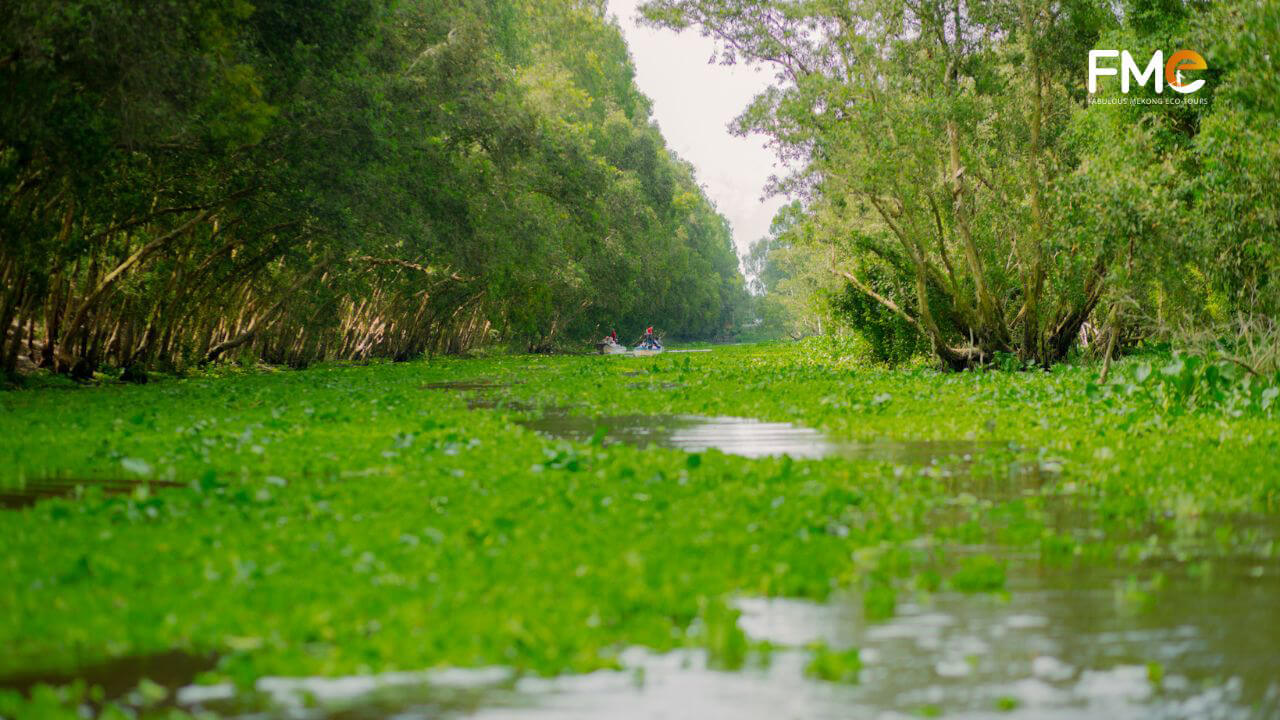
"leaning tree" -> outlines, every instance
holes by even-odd
[[[719,61],[763,63],[777,68],[776,81],[735,121],[737,133],[761,132],[797,171],[776,186],[804,197],[816,229],[810,235],[832,247],[832,271],[917,330],[949,368],[960,369],[989,361],[998,352],[1016,354],[1026,362],[1047,365],[1063,357],[1099,301],[1119,248],[1108,238],[1082,237],[1067,228],[1065,208],[1055,201],[1058,179],[1073,169],[1062,139],[1068,118],[1081,107],[1076,70],[1108,16],[1093,3],[1055,0],[652,0],[641,9],[649,23],[678,30],[695,26],[716,41]]]

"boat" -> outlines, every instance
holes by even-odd
[[[623,354],[628,352],[626,347],[616,342],[611,337],[607,337],[595,344],[598,354]]]
[[[645,340],[630,353],[635,356],[642,356],[655,355],[663,352],[664,348],[660,342],[656,340]]]

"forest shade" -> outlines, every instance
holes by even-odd
[[[168,368],[231,357],[301,365],[320,359],[412,356],[505,341],[533,351],[578,343],[616,328],[624,338],[649,324],[674,337],[712,338],[740,324],[747,297],[726,221],[706,199],[689,166],[668,150],[636,85],[624,38],[599,1],[413,0],[183,0],[166,4],[76,0],[15,0],[0,6],[0,171],[0,366],[12,373],[20,360],[86,376],[101,366]]]
[[[1280,43],[1280,1],[1214,2],[1195,0],[843,0],[837,2],[649,0],[641,8],[651,24],[679,30],[695,29],[717,40],[721,62],[754,61],[776,69],[776,81],[739,116],[738,131],[762,133],[798,170],[780,184],[799,201],[781,211],[770,233],[747,254],[765,331],[795,336],[836,325],[855,327],[883,360],[930,352],[946,367],[960,369],[1011,357],[1015,365],[1048,366],[1068,359],[1083,336],[1095,347],[1123,347],[1148,338],[1201,339],[1256,369],[1254,346],[1280,344],[1280,77],[1274,62]],[[1090,49],[1124,49],[1140,64],[1190,48],[1204,55],[1209,69],[1192,73],[1205,87],[1189,96],[1147,83],[1123,95],[1119,77],[1104,78],[1096,95],[1087,92]]]

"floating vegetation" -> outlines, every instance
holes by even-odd
[[[1161,415],[1135,395],[1093,400],[1084,392],[1096,372],[1067,366],[1052,373],[940,373],[866,368],[807,346],[738,346],[634,361],[595,357],[499,357],[164,380],[146,384],[0,394],[0,470],[8,487],[26,478],[128,478],[128,492],[84,491],[42,497],[1,514],[0,717],[57,717],[118,707],[143,716],[211,710],[293,713],[265,678],[295,678],[290,688],[341,689],[323,680],[458,668],[501,668],[510,683],[459,691],[404,674],[366,699],[333,697],[346,711],[501,714],[508,708],[552,718],[572,709],[618,718],[662,711],[676,687],[687,697],[742,692],[735,716],[760,717],[791,707],[913,712],[922,707],[1018,715],[1098,705],[1126,715],[1176,716],[1175,706],[1230,714],[1243,707],[1274,707],[1278,638],[1269,616],[1280,579],[1276,536],[1280,427],[1261,414],[1226,415],[1211,407]],[[179,680],[146,668],[110,684],[94,668],[172,652],[209,660]],[[881,454],[810,453],[769,443],[796,437],[834,447],[891,447]],[[745,431],[744,453],[701,434],[707,421]],[[423,392],[422,386],[478,379],[485,388]],[[656,383],[650,392],[628,390],[636,369]],[[569,433],[536,426],[543,417],[577,423]],[[768,442],[750,433],[786,429]]]

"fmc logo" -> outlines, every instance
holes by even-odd
[[[1182,72],[1207,69],[1207,64],[1201,55],[1192,50],[1182,49],[1173,53],[1165,63],[1162,51],[1156,50],[1145,68],[1140,70],[1129,51],[1109,50],[1090,50],[1088,56],[1088,90],[1091,95],[1098,92],[1098,76],[1121,75],[1121,93],[1129,94],[1131,77],[1141,88],[1154,77],[1154,87],[1157,94],[1162,93],[1165,83],[1177,93],[1188,94],[1197,91],[1206,83],[1203,79],[1185,82]],[[1121,67],[1119,71],[1112,67],[1099,67],[1100,58],[1121,58]],[[1163,64],[1163,75],[1158,72]]]

